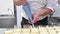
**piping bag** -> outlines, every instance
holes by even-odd
[[[28,3],[25,5],[23,5],[23,9],[27,15],[30,20],[32,24],[32,27],[34,27],[34,24],[32,22],[32,18],[33,20],[31,12],[30,5]]]

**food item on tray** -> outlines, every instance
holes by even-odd
[[[21,28],[17,28],[12,31],[14,32],[21,32]]]
[[[39,34],[39,29],[37,28],[31,28],[31,34]]]
[[[30,34],[30,28],[22,28],[22,32],[20,33],[25,34]]]
[[[4,34],[12,34],[13,31],[11,30],[7,30],[7,32],[6,30]]]
[[[22,32],[30,32],[30,28],[22,28]]]
[[[17,28],[15,29],[14,29],[12,34],[21,34],[21,28]]]

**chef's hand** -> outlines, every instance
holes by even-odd
[[[39,17],[39,13],[35,13],[32,15],[33,17],[32,23],[29,19],[28,22],[29,23],[31,23],[29,24],[35,23],[37,22]]]
[[[22,5],[26,5],[26,0],[14,0],[14,4],[19,6]]]
[[[48,8],[44,8],[46,9],[43,9],[33,14],[33,18],[32,23],[36,23],[38,18],[41,16],[45,16],[46,15],[51,14],[52,10]],[[29,20],[27,21],[30,23],[31,23]]]

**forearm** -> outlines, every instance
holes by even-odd
[[[47,4],[46,8],[41,10],[40,12],[39,10],[39,16],[44,16],[50,14],[52,12],[54,12],[56,4],[57,4],[57,0],[53,1],[55,0],[47,0]]]
[[[43,10],[39,11],[39,16],[44,16],[49,14],[53,11],[52,10],[48,8],[44,8],[46,9],[41,9]]]

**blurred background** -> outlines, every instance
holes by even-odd
[[[3,1],[5,0],[0,0],[0,28],[8,28],[12,27],[10,28],[15,27],[13,26],[17,24],[16,21],[17,23],[16,16],[16,10],[15,9],[19,10],[17,11],[22,11],[17,9],[21,9],[19,8],[15,8],[13,2],[12,1],[14,0],[9,0]],[[58,3],[56,4],[55,11],[52,15],[50,15],[48,19],[49,25],[52,24],[60,26],[60,0],[58,0]]]

